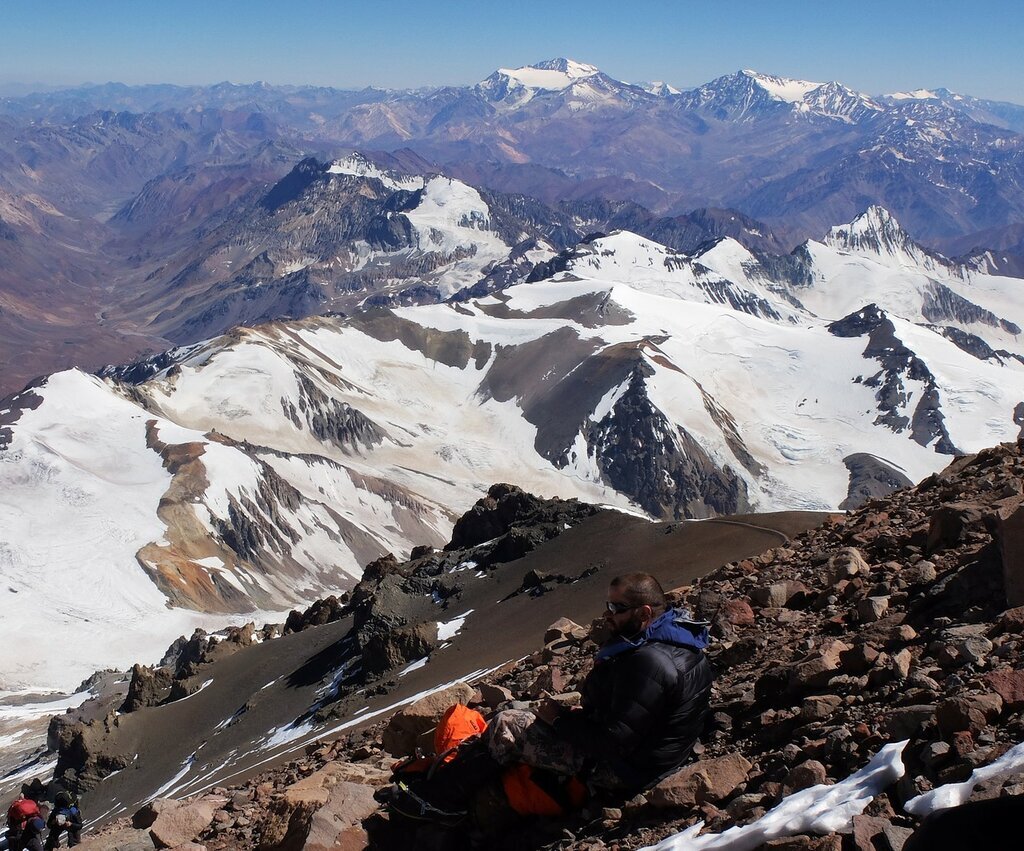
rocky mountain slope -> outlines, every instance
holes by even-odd
[[[572,500],[542,500],[509,485],[498,485],[456,524],[450,543],[442,552],[422,545],[403,563],[388,555],[369,563],[353,593],[321,600],[304,612],[294,611],[283,624],[258,630],[251,624],[209,636],[201,631],[174,643],[157,669],[137,665],[118,687],[90,688],[100,694],[50,726],[50,745],[60,752],[57,771],[73,767],[84,790],[103,780],[103,792],[89,795],[97,813],[155,793],[197,788],[277,762],[327,730],[381,716],[415,699],[438,678],[451,682],[530,652],[534,636],[562,607],[577,618],[598,608],[609,569],[632,557],[663,569],[684,582],[724,560],[753,555],[818,522],[820,515],[808,513],[737,518],[700,524],[658,524]],[[38,750],[4,782],[53,769],[56,756]],[[491,631],[504,637],[499,643],[480,640]],[[156,729],[168,730],[168,739],[149,739]],[[5,716],[18,717],[18,707],[4,707]]]
[[[674,598],[712,620],[716,640],[709,651],[717,672],[712,721],[696,762],[631,801],[595,800],[578,815],[502,830],[495,814],[484,822],[486,844],[498,848],[640,848],[665,840],[668,849],[704,830],[700,848],[901,849],[923,813],[964,800],[1019,793],[1020,747],[1024,734],[1021,662],[1024,592],[1019,566],[1024,449],[1008,443],[960,459],[916,486],[803,532],[753,557],[740,558],[673,590]],[[374,724],[344,724],[314,739],[294,761],[233,786],[212,782],[186,803],[160,802],[128,820],[107,825],[96,843],[194,841],[210,849],[313,848],[343,840],[352,847],[387,848],[415,840],[379,815],[369,790],[384,783],[391,758],[407,752],[450,700],[468,701],[487,711],[540,697],[542,690],[561,692],[567,702],[587,669],[601,631],[563,619],[532,635],[533,654],[474,679],[475,687],[444,685],[448,670],[433,678],[435,693]],[[393,611],[393,570],[368,569],[358,596],[374,612]],[[528,573],[523,587],[547,591],[523,601],[568,603],[589,587],[579,579],[567,596],[551,579],[534,586]],[[433,558],[397,568],[407,584],[433,572]],[[655,559],[650,568],[672,586],[682,574]],[[502,566],[490,579],[528,565],[530,558]],[[843,782],[870,762],[877,767],[851,785]],[[835,817],[793,818],[801,806]],[[345,641],[337,643],[333,661],[342,661]],[[607,576],[590,588],[598,600]],[[807,834],[802,826],[814,822],[827,826]],[[234,660],[262,649],[237,650]],[[329,626],[304,631],[311,637]]]

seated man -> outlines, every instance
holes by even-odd
[[[481,738],[461,747],[455,759],[439,765],[426,779],[400,784],[385,797],[391,810],[408,816],[459,823],[489,782],[523,764],[541,770],[530,774],[532,784],[540,788],[563,812],[575,806],[570,788],[581,780],[594,789],[605,789],[625,798],[665,777],[689,758],[706,721],[713,677],[702,649],[707,645],[707,624],[691,621],[685,612],[669,609],[659,582],[649,574],[635,573],[614,578],[608,591],[605,619],[612,636],[598,651],[594,667],[581,686],[581,706],[570,710],[549,699],[537,711],[505,710],[493,716]],[[525,800],[514,801],[508,786],[504,787],[508,802],[520,814],[536,813]]]
[[[707,644],[706,624],[691,621],[685,612],[669,609],[660,583],[649,574],[635,573],[614,578],[608,590],[605,619],[612,635],[597,654],[594,668],[581,686],[581,707],[569,710],[552,701],[542,704],[536,714],[518,710],[502,711],[491,720],[486,736],[491,756],[501,764],[522,762],[558,773],[584,775],[592,786],[631,794],[656,782],[686,761],[703,729],[709,708],[713,674],[702,650]]]

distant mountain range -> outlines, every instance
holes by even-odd
[[[1022,141],[1016,108],[937,91],[869,98],[844,88],[740,72],[691,91],[622,83],[581,62],[559,60],[496,72],[477,86],[401,92],[245,87],[99,87],[6,100],[0,118],[0,391],[25,391],[0,400],[0,577],[19,590],[28,618],[43,609],[76,658],[47,662],[19,618],[0,618],[1,639],[22,666],[0,671],[6,682],[52,682],[161,648],[175,635],[210,618],[289,606],[349,586],[373,557],[446,541],[453,519],[497,480],[672,520],[757,510],[845,508],[920,479],[957,454],[1018,437],[1024,424],[1024,310],[1020,302]],[[113,622],[127,644],[110,643]]]

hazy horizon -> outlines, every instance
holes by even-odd
[[[614,78],[631,82],[659,80],[684,90],[743,68],[785,77],[825,82],[835,80],[869,95],[942,87],[976,97],[1024,104],[1024,55],[1018,48],[1024,28],[1016,5],[1002,0],[982,0],[967,7],[948,8],[919,0],[892,3],[869,0],[837,10],[794,0],[773,3],[734,2],[726,9],[710,9],[704,4],[632,0],[626,8],[613,0],[567,1],[554,7],[531,0],[496,7],[455,0],[440,5],[390,0],[368,7],[358,3],[296,0],[285,9],[267,0],[229,0],[209,5],[190,0],[169,4],[146,0],[84,4],[61,0],[43,4],[12,0],[4,4],[5,25],[0,35],[0,90],[9,94],[102,83],[198,85],[263,81],[275,85],[400,89],[474,84],[499,67],[517,67],[562,56],[593,64]]]

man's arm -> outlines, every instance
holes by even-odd
[[[668,697],[677,681],[678,673],[670,660],[658,651],[633,654],[616,662],[605,691],[587,711],[565,714],[556,721],[554,730],[583,751],[599,758],[625,753],[645,741],[665,717]]]

